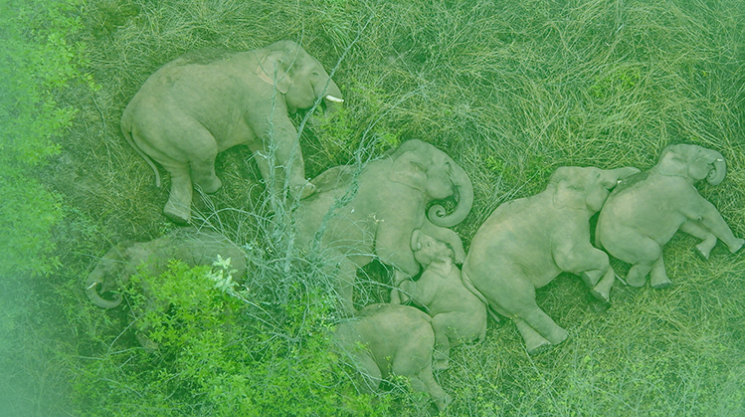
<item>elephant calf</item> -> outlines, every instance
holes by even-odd
[[[745,240],[736,238],[715,207],[699,195],[694,184],[705,178],[713,186],[722,182],[726,174],[726,166],[723,156],[718,152],[693,145],[677,144],[666,147],[663,151],[658,164],[649,170],[624,179],[609,197],[601,212],[596,231],[596,243],[615,257],[632,265],[627,276],[627,284],[639,287],[644,285],[648,274],[653,288],[663,288],[672,284],[666,274],[662,256],[662,248],[679,229],[702,240],[696,247],[701,256],[707,260],[718,238],[728,245],[729,250],[734,254],[742,247]]]
[[[428,394],[440,411],[444,410],[452,400],[435,380],[432,373],[432,354],[435,337],[430,317],[414,307],[390,304],[373,304],[359,311],[357,318],[341,323],[336,330],[336,337],[342,347],[350,353],[358,368],[365,378],[363,389],[369,392],[376,390],[382,380],[392,374],[404,376],[408,378],[414,391]]]
[[[464,282],[471,282],[486,298],[493,309],[515,321],[529,352],[534,353],[547,346],[560,343],[567,338],[567,332],[556,324],[535,302],[535,289],[545,286],[563,271],[581,275],[596,297],[609,303],[609,295],[615,276],[608,257],[604,252],[593,247],[590,241],[590,217],[601,209],[610,192],[620,179],[640,171],[635,168],[621,168],[613,170],[603,170],[592,167],[561,167],[554,172],[545,191],[533,196],[508,202],[498,207],[480,228],[473,239],[463,267]]]
[[[412,239],[412,246],[416,259],[425,269],[418,281],[404,280],[399,287],[403,295],[403,302],[407,296],[415,303],[424,307],[432,317],[432,326],[435,333],[434,369],[447,369],[450,346],[456,346],[462,342],[469,342],[475,340],[482,340],[485,335],[487,314],[485,302],[465,286],[461,278],[461,272],[454,263],[454,252],[445,243],[415,230]]]

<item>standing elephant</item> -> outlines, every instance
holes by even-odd
[[[410,239],[415,229],[451,245],[455,253],[456,262],[463,262],[465,255],[459,235],[447,228],[463,221],[471,209],[473,198],[472,184],[466,172],[447,155],[430,144],[417,140],[409,140],[382,158],[368,163],[354,179],[352,166],[343,166],[332,168],[311,181],[317,187],[316,193],[303,200],[295,213],[299,243],[310,250],[319,252],[329,263],[334,275],[338,276],[338,287],[343,309],[346,313],[353,312],[353,286],[356,270],[371,262],[375,256],[383,263],[393,266],[396,272],[395,286],[406,278],[419,274],[420,267],[410,246]],[[426,211],[429,202],[454,197],[458,204],[450,215],[446,215],[442,206],[435,205]]]
[[[699,195],[694,184],[705,178],[709,184],[716,185],[722,182],[726,174],[725,158],[718,152],[695,145],[677,144],[665,147],[657,165],[649,170],[624,179],[609,197],[600,214],[596,231],[596,243],[613,256],[632,265],[627,276],[627,284],[638,287],[643,286],[649,273],[652,287],[663,288],[672,284],[666,274],[661,249],[679,229],[702,240],[696,247],[700,255],[707,259],[718,238],[724,242],[733,254],[743,246],[744,240],[736,238],[715,207]]]
[[[428,393],[440,411],[444,410],[451,401],[450,397],[434,379],[432,371],[432,352],[435,339],[430,317],[414,307],[389,304],[376,304],[367,307],[359,312],[358,318],[341,323],[337,328],[335,334],[342,348],[349,352],[365,379],[363,386],[365,391],[371,392],[377,388],[382,380],[393,374],[407,377],[414,391]]]
[[[560,167],[551,177],[545,191],[533,196],[508,202],[499,206],[479,229],[474,237],[462,271],[464,282],[480,291],[495,310],[513,320],[525,341],[528,352],[533,353],[552,344],[558,344],[567,338],[567,332],[556,324],[535,302],[535,289],[545,286],[563,271],[581,275],[598,299],[609,302],[609,294],[615,277],[606,254],[591,245],[589,217],[601,209],[616,181],[640,171],[630,167],[604,171],[593,167]]]
[[[404,299],[409,298],[416,304],[424,307],[426,312],[432,317],[432,326],[435,333],[434,369],[446,369],[448,365],[450,348],[465,342],[484,339],[487,323],[487,310],[486,301],[481,294],[465,286],[461,278],[461,271],[454,263],[454,253],[446,244],[415,230],[410,241],[417,260],[425,270],[417,281],[404,280],[399,287]]]
[[[123,112],[121,128],[125,138],[155,171],[156,183],[160,187],[160,177],[153,160],[163,166],[171,175],[171,191],[164,213],[175,222],[189,222],[192,197],[192,182],[209,194],[221,188],[221,182],[215,173],[214,165],[216,154],[236,145],[246,144],[255,155],[262,175],[268,187],[278,191],[288,181],[290,197],[303,197],[313,192],[313,187],[305,181],[304,165],[298,140],[298,134],[289,117],[299,109],[311,108],[322,96],[328,109],[343,101],[341,92],[319,62],[293,41],[280,41],[258,50],[244,52],[188,54],[167,64],[151,75]],[[277,165],[271,166],[268,152],[274,152]]]

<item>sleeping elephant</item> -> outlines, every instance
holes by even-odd
[[[140,271],[152,277],[158,276],[167,270],[169,261],[174,259],[182,261],[191,267],[203,265],[211,265],[218,259],[218,255],[224,259],[230,258],[230,266],[234,271],[231,276],[241,281],[246,275],[246,255],[240,248],[220,234],[210,231],[187,228],[176,230],[167,235],[148,242],[138,243],[128,241],[120,243],[111,249],[97,264],[86,280],[85,287],[88,298],[96,305],[102,308],[110,309],[120,306],[123,297],[117,291],[129,281],[131,277]],[[131,310],[134,321],[147,311],[165,311],[169,306],[154,303],[147,287],[144,287],[146,301],[145,307]],[[140,344],[150,350],[156,349],[157,345],[147,337],[149,327],[138,323],[135,334]],[[114,294],[112,299],[103,298],[108,294]]]
[[[295,212],[295,217],[299,243],[309,251],[323,256],[337,281],[342,308],[347,313],[353,312],[353,286],[356,270],[371,262],[375,256],[383,263],[394,267],[396,272],[395,286],[408,277],[418,274],[420,267],[410,246],[410,239],[415,229],[451,245],[455,253],[456,262],[461,263],[466,256],[459,236],[448,228],[463,221],[472,207],[473,191],[468,174],[447,155],[430,144],[417,140],[410,140],[380,159],[369,162],[357,176],[351,166],[341,166],[330,169],[311,181],[317,188],[315,194],[303,200]],[[450,215],[446,215],[442,206],[436,205],[426,210],[429,202],[454,197],[458,204]]]
[[[349,320],[338,325],[335,334],[339,343],[352,357],[357,367],[364,376],[363,390],[372,393],[379,385],[382,380],[392,374],[408,377],[413,391],[428,393],[440,411],[444,410],[451,401],[450,397],[435,380],[432,373],[432,354],[435,338],[430,317],[414,307],[389,304],[374,304],[361,310],[356,319]]]
[[[235,278],[243,278],[246,272],[246,261],[245,254],[240,248],[220,234],[210,231],[187,228],[177,230],[167,235],[148,242],[137,243],[129,241],[122,242],[111,249],[97,264],[86,280],[86,293],[89,299],[99,307],[110,309],[119,306],[122,301],[121,295],[117,294],[110,300],[102,297],[102,294],[115,293],[122,285],[126,284],[131,276],[137,273],[137,268],[144,265],[147,275],[156,276],[166,271],[170,260],[175,259],[181,260],[191,267],[202,265],[212,265],[219,255],[224,259],[230,258]]]
[[[508,202],[499,206],[479,229],[474,237],[462,271],[464,281],[481,292],[494,310],[513,320],[525,341],[528,352],[534,353],[550,345],[559,343],[566,339],[568,333],[556,324],[535,302],[535,289],[545,286],[563,271],[580,275],[590,287],[594,296],[605,302],[609,302],[609,295],[615,276],[607,255],[591,245],[589,217],[601,209],[616,181],[640,171],[630,167],[604,171],[593,167],[562,167],[553,172],[546,190],[536,195]]]
[[[648,274],[653,288],[663,288],[672,283],[667,276],[662,256],[662,248],[679,229],[702,240],[696,247],[700,255],[707,260],[718,239],[724,242],[732,253],[738,252],[745,241],[735,237],[715,207],[699,195],[694,184],[703,179],[713,185],[721,184],[726,174],[725,158],[718,152],[694,145],[677,144],[668,146],[663,150],[658,164],[649,170],[624,179],[609,197],[600,214],[596,231],[596,243],[613,256],[632,265],[627,276],[627,284],[639,287],[644,285]]]
[[[418,280],[404,280],[399,286],[403,301],[408,298],[418,306],[422,306],[432,318],[432,326],[435,333],[434,369],[444,369],[448,367],[450,348],[466,342],[484,339],[487,323],[487,310],[486,301],[476,289],[466,287],[461,278],[461,271],[454,263],[454,252],[446,244],[418,231],[414,231],[411,242],[417,261],[421,264],[424,270]]]
[[[194,53],[185,55],[167,64],[151,75],[123,112],[121,128],[126,139],[154,170],[158,187],[161,183],[158,171],[152,160],[157,162],[171,174],[171,191],[164,212],[174,222],[189,222],[191,211],[192,185],[197,184],[204,192],[211,193],[221,188],[221,182],[215,173],[214,165],[216,154],[236,145],[246,144],[254,153],[267,187],[279,192],[287,180],[291,197],[303,197],[313,192],[313,187],[305,180],[304,165],[298,140],[298,134],[289,117],[299,109],[311,108],[321,97],[328,110],[343,101],[341,92],[320,63],[293,41],[280,41],[261,49],[244,52]],[[275,158],[267,156],[271,151]]]

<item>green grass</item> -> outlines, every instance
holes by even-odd
[[[158,294],[175,305],[167,314],[150,318],[164,329],[160,353],[139,349],[127,310],[102,311],[88,304],[81,283],[98,258],[121,239],[150,240],[175,227],[162,216],[169,182],[156,189],[151,169],[125,142],[118,128],[122,110],[151,73],[182,53],[204,47],[246,51],[283,39],[295,40],[329,69],[345,95],[345,111],[329,124],[307,124],[301,139],[309,177],[333,166],[374,157],[403,140],[419,137],[447,152],[469,173],[475,187],[475,204],[467,220],[455,228],[467,246],[479,226],[500,203],[540,192],[556,167],[571,165],[610,168],[632,165],[645,170],[654,165],[661,149],[671,143],[694,143],[720,151],[727,159],[729,174],[720,186],[699,185],[699,192],[717,207],[737,236],[745,236],[745,5],[740,0],[636,1],[533,1],[495,2],[328,0],[311,1],[89,0],[51,15],[26,13],[35,30],[14,29],[22,38],[67,52],[69,60],[55,60],[36,77],[24,77],[21,86],[44,86],[50,108],[32,104],[60,117],[56,124],[33,117],[18,120],[10,147],[49,165],[20,171],[4,219],[23,219],[30,206],[50,208],[48,220],[27,218],[28,229],[14,229],[10,242],[31,235],[27,258],[12,258],[2,292],[2,390],[15,416],[170,415],[332,415],[335,407],[350,415],[427,415],[399,382],[384,384],[384,393],[373,397],[356,394],[352,370],[333,351],[326,333],[336,320],[326,282],[316,265],[305,263],[281,228],[270,229],[269,221],[284,218],[286,211],[268,206],[258,170],[247,148],[232,149],[218,156],[217,169],[225,187],[194,205],[206,223],[252,249],[247,302],[211,289],[203,270],[174,269]],[[693,256],[694,239],[680,235],[665,247],[666,266],[675,286],[664,291],[615,285],[612,308],[601,312],[578,277],[565,274],[538,292],[538,304],[571,334],[565,343],[529,358],[514,324],[490,321],[485,342],[452,349],[452,368],[435,375],[454,400],[446,416],[745,416],[745,258],[718,244],[708,262]],[[361,299],[373,302],[385,298],[385,270],[374,264],[361,273]],[[18,144],[23,131],[41,132],[36,156]],[[68,22],[45,26],[62,37],[50,40],[39,21]],[[15,169],[20,159],[2,158],[3,172]],[[623,275],[629,266],[613,260],[616,270]],[[30,278],[32,270],[49,273],[45,278]]]

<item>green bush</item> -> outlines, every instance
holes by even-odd
[[[72,103],[58,104],[59,94],[71,82],[88,79],[80,71],[84,64],[84,44],[70,41],[82,27],[75,13],[80,4],[76,1],[8,1],[0,5],[0,32],[4,36],[0,49],[0,89],[2,93],[0,109],[0,150],[0,195],[4,196],[0,210],[0,250],[4,255],[0,267],[0,275],[6,276],[12,273],[48,274],[60,265],[53,255],[54,244],[51,236],[51,228],[62,218],[61,197],[39,181],[38,171],[49,162],[49,158],[59,154],[60,146],[57,141],[71,125],[76,110]]]

